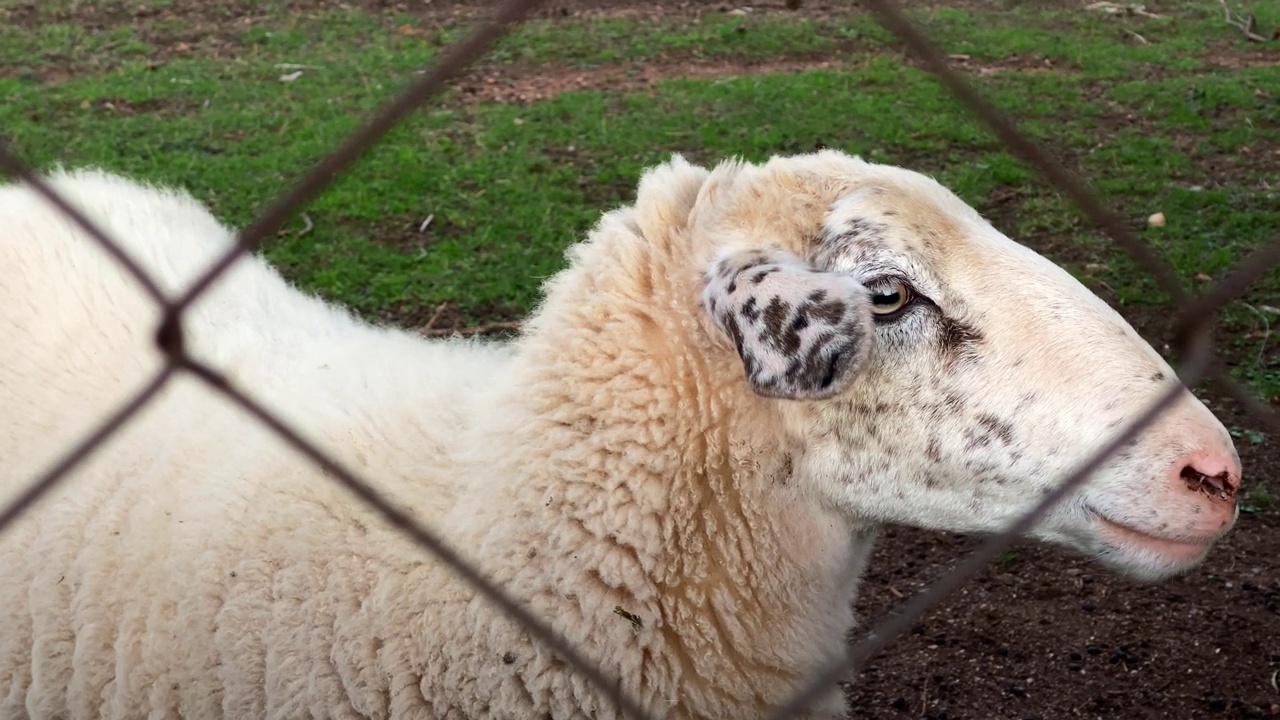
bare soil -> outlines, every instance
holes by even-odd
[[[1127,581],[1086,559],[1040,545],[1024,542],[880,654],[846,689],[856,718],[946,719],[1167,718],[1280,718],[1280,501],[1260,512],[1242,513],[1235,529],[1214,551],[1202,567],[1184,577],[1151,586]],[[697,61],[626,65],[590,70],[544,66],[479,67],[455,84],[462,102],[532,102],[569,90],[603,87],[638,89],[665,77],[704,77],[825,67],[832,58],[805,58],[770,64]],[[980,539],[899,527],[886,528],[865,580],[857,611],[868,623],[894,611],[958,561]],[[726,12],[738,4],[664,0],[552,0],[539,14],[553,17],[595,15],[654,17]],[[353,5],[412,13],[431,23],[446,24],[466,19],[495,5],[494,0],[299,0],[297,9]],[[249,0],[176,0],[163,11],[191,19],[191,27],[212,28],[221,23],[251,21],[258,9]],[[1261,444],[1237,440],[1248,483],[1262,481],[1280,495],[1280,428],[1271,428]],[[61,20],[97,26],[127,24],[154,11],[141,2],[84,4]],[[805,0],[794,10],[781,1],[752,5],[752,12],[821,15],[848,10],[843,2]],[[1262,427],[1212,386],[1201,393],[1229,427]],[[1123,309],[1130,321],[1159,348],[1170,314],[1147,310]],[[1216,64],[1236,68],[1275,62],[1271,49],[1247,52],[1225,47],[1212,49]],[[1024,240],[1062,262],[1072,261],[1070,244],[1052,236]],[[420,309],[418,321],[439,329],[458,323],[457,308]],[[42,22],[36,1],[9,11],[0,21],[33,26]],[[1226,346],[1227,362],[1253,362],[1250,347],[1240,344]],[[990,213],[1015,211],[1018,197],[989,198]],[[1009,0],[974,0],[947,4],[1006,9]],[[1226,157],[1205,166],[1238,173],[1237,163]],[[407,225],[389,229],[388,242],[403,243]],[[493,307],[491,320],[511,320],[509,309]]]

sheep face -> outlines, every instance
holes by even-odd
[[[712,173],[695,208],[695,227],[717,247],[706,264],[703,303],[715,329],[730,341],[753,393],[770,398],[799,449],[795,477],[858,520],[899,523],[958,532],[997,532],[1026,512],[1078,465],[1152,405],[1177,377],[1164,360],[1113,310],[1060,267],[1000,233],[956,196],[920,174],[827,152]],[[1159,419],[1038,524],[1032,536],[1083,551],[1136,578],[1156,580],[1196,565],[1234,522],[1241,467],[1228,432],[1204,405],[1186,391]],[[785,219],[770,216],[769,208],[790,208]]]

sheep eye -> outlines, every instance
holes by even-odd
[[[871,308],[874,315],[880,320],[890,319],[903,311],[917,298],[911,287],[901,280],[891,280],[871,286]]]

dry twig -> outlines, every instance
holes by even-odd
[[[1122,28],[1123,32],[1133,37],[1139,44],[1144,45],[1149,45],[1150,43],[1147,39],[1140,34],[1134,31],[1127,28]]]
[[[425,333],[433,329],[435,325],[449,305],[449,301],[444,301],[435,310],[432,315],[420,330],[420,332]]]
[[[1147,11],[1144,4],[1122,4],[1111,2],[1095,2],[1085,6],[1086,10],[1098,10],[1109,14],[1142,17],[1154,19],[1163,19],[1163,16]]]
[[[1224,12],[1224,19],[1227,24],[1242,31],[1246,39],[1255,42],[1267,42],[1268,38],[1256,32],[1256,16],[1251,12],[1244,17],[1235,14],[1228,5],[1226,0],[1219,0]]]

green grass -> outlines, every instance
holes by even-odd
[[[832,69],[730,78],[670,79],[651,92],[604,89],[568,93],[531,106],[467,105],[448,98],[411,117],[306,211],[314,229],[299,237],[300,218],[264,249],[299,284],[375,317],[408,324],[422,321],[441,301],[455,302],[466,320],[523,314],[535,300],[541,279],[562,267],[564,247],[582,236],[603,210],[628,201],[640,171],[677,151],[707,163],[732,154],[754,160],[828,145],[934,174],[1006,231],[1046,252],[1121,305],[1155,305],[1166,299],[1156,286],[1058,194],[1014,158],[928,75],[909,64],[888,34],[869,16],[797,17],[774,13],[649,21],[611,19],[535,21],[501,44],[489,61],[496,76],[547,63],[569,70],[662,63],[677,75],[685,64],[833,60]],[[154,3],[147,17],[132,17],[129,3],[103,2],[94,7],[107,26],[89,31],[76,15],[83,4],[50,0],[35,8],[39,21],[4,22],[19,1],[0,0],[0,135],[36,166],[92,164],[187,187],[231,224],[242,225],[359,125],[467,27],[409,15],[334,8],[299,12],[269,2],[253,4],[253,22],[241,22],[243,12],[214,5],[196,18],[172,1]],[[1212,2],[1164,3],[1158,20],[992,3],[992,11],[934,8],[915,14],[948,53],[967,55],[981,88],[1070,166],[1088,175],[1111,207],[1136,221],[1163,211],[1168,226],[1141,231],[1193,289],[1197,274],[1217,278],[1252,249],[1279,236],[1280,67],[1221,67],[1258,49],[1225,25]],[[1280,395],[1280,368],[1275,351],[1257,355],[1258,306],[1280,306],[1280,280],[1274,272],[1223,318],[1241,361],[1236,371],[1268,398]],[[1262,28],[1280,23],[1280,10],[1259,7]],[[308,66],[293,83],[279,80],[294,65]],[[416,230],[428,214],[434,218],[425,234]]]

